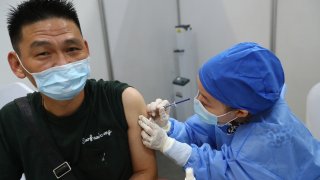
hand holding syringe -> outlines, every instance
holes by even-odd
[[[166,100],[158,99],[155,101],[147,105],[147,110],[148,116],[152,118],[160,127],[164,127],[169,123],[167,123],[169,119],[169,114],[170,108],[168,107],[177,107],[177,104],[179,104],[187,101],[191,99],[189,98],[175,102],[175,101],[172,103],[170,103]]]

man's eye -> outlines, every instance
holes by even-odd
[[[81,49],[74,47],[70,47],[72,48],[67,48],[69,49],[66,51],[71,52],[76,51]]]
[[[40,53],[39,53],[35,56],[48,56],[50,54],[47,52],[42,52]]]

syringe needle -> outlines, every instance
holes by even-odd
[[[176,102],[174,102],[163,107],[165,108],[165,109],[172,106],[176,106],[176,105],[187,101],[191,99],[189,98],[185,99],[184,99],[180,101]]]

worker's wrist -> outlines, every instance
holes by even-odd
[[[169,132],[171,127],[171,122],[169,121],[167,121],[166,125],[161,128],[164,129],[167,134],[168,130]]]
[[[169,149],[171,148],[174,143],[175,140],[174,139],[170,137],[166,137],[166,138],[162,147],[161,152],[165,152]]]
[[[174,160],[176,164],[177,164],[182,167],[187,163],[192,153],[192,147],[189,145],[185,143],[182,143],[173,139],[173,142],[170,148],[166,149],[163,151],[164,155],[165,155],[170,158]]]

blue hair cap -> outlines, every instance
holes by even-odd
[[[279,60],[272,52],[256,43],[249,42],[245,42],[236,45],[228,49],[208,60],[199,70],[199,78],[206,91],[212,96],[224,104],[232,108],[248,110],[250,114],[256,114],[268,109],[273,106],[280,97],[281,91],[284,84],[284,74],[282,66]]]

